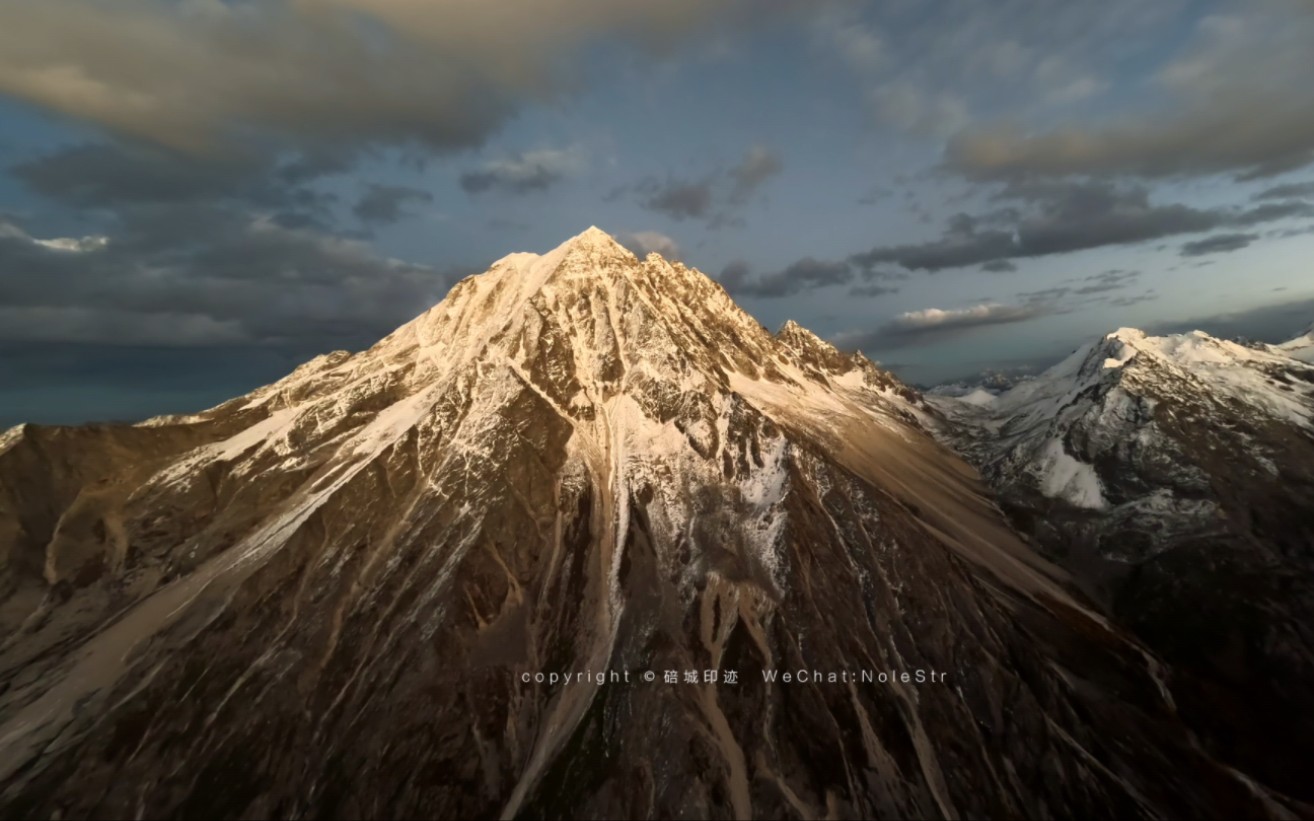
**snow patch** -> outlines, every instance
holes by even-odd
[[[1059,438],[1052,438],[1045,443],[1035,467],[1040,476],[1040,489],[1047,497],[1065,500],[1078,507],[1093,509],[1105,509],[1108,505],[1104,498],[1102,485],[1094,468],[1068,454]]]
[[[18,442],[21,438],[26,428],[26,424],[21,424],[7,430],[0,434],[0,454],[6,451]]]

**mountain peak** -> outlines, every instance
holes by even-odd
[[[596,226],[591,226],[579,234],[567,240],[558,250],[562,249],[581,250],[621,255],[625,257],[635,257],[632,253],[622,245],[610,234]]]
[[[1107,334],[1105,338],[1112,340],[1116,339],[1125,342],[1135,342],[1147,338],[1147,334],[1143,331],[1139,329],[1130,327],[1121,327]]]

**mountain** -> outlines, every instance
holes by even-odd
[[[930,395],[927,399],[944,415],[937,431],[982,469],[1014,523],[1108,610],[1182,674],[1175,689],[1184,717],[1231,763],[1292,794],[1313,798],[1303,763],[1314,759],[1314,515],[1314,368],[1277,346],[1248,347],[1197,332],[1160,338],[1123,328],[1083,347],[1046,373],[997,397],[975,402]]]
[[[940,417],[926,400],[860,356],[848,357],[795,324],[769,334],[703,274],[652,254],[641,261],[594,228],[545,255],[515,254],[455,286],[445,299],[365,352],[322,356],[278,382],[203,413],[128,426],[22,427],[0,439],[0,627],[0,814],[16,817],[1041,817],[1289,817],[1309,811],[1210,755],[1177,714],[1171,670],[1101,614],[1013,531],[975,471],[927,433]]]
[[[1314,325],[1312,325],[1301,334],[1290,340],[1275,347],[1287,355],[1307,363],[1314,363]]]

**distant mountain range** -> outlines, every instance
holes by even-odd
[[[655,255],[638,258],[593,228],[546,254],[511,254],[366,351],[320,356],[276,383],[197,415],[71,428],[19,426],[0,437],[0,812],[11,817],[1069,817],[1086,818],[1311,817],[1309,707],[1314,375],[1298,344],[1259,351],[1197,335],[1158,339],[1120,330],[1007,393],[924,397],[860,355],[846,355],[792,322],[772,335],[704,274]]]

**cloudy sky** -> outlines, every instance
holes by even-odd
[[[832,0],[5,0],[0,14],[0,424],[120,419],[202,408],[276,378],[316,352],[364,347],[440,299],[453,282],[513,250],[544,251],[595,223],[634,248],[676,256],[716,277],[769,328],[791,317],[841,345],[860,349],[922,385],[993,369],[1035,368],[1061,357],[1090,336],[1121,326],[1285,339],[1314,317],[1314,0]]]

